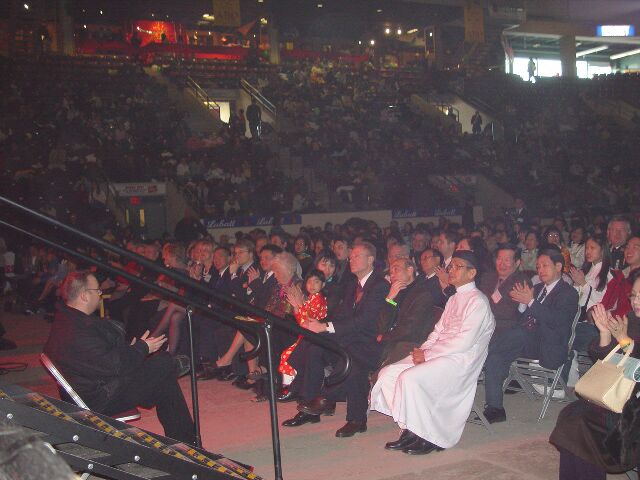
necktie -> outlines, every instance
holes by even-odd
[[[356,306],[360,301],[362,299],[363,293],[363,288],[360,283],[358,280],[356,288],[355,302]]]
[[[493,293],[496,294],[494,293],[498,292],[499,288],[500,288],[501,284],[503,281],[503,279],[498,279],[498,282],[495,288]]]
[[[538,298],[537,299],[539,303],[542,303],[547,295],[547,292],[546,285],[542,290]]]

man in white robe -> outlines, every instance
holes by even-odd
[[[449,283],[456,287],[456,293],[448,301],[441,318],[424,344],[407,357],[382,369],[372,390],[370,400],[370,408],[392,417],[403,430],[400,440],[387,443],[385,448],[402,451],[409,454],[424,454],[452,447],[459,441],[474,401],[478,378],[486,358],[490,339],[495,327],[495,322],[488,299],[475,285],[478,261],[473,252],[461,250],[455,252],[447,269]]]

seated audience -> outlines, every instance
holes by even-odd
[[[485,365],[485,390],[486,404],[484,415],[490,423],[506,421],[506,413],[503,407],[503,384],[508,375],[511,363],[519,357],[539,359],[541,367],[556,369],[566,363],[568,352],[568,342],[571,335],[572,323],[578,309],[578,293],[562,279],[565,258],[557,249],[547,248],[539,252],[537,263],[537,272],[542,282],[532,288],[526,283],[515,284],[509,295],[515,302],[528,306],[523,314],[523,323],[503,333],[492,342]]]
[[[475,286],[476,266],[477,259],[471,251],[459,250],[454,253],[448,267],[450,283],[456,287],[456,292],[448,301],[442,316],[425,342],[408,356],[383,368],[371,393],[370,408],[392,417],[403,430],[399,439],[386,444],[385,448],[413,455],[420,455],[452,447],[459,441],[473,404],[478,379],[495,324],[488,300]]]

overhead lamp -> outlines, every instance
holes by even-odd
[[[375,45],[375,40],[373,39],[370,40],[370,45],[373,45],[371,46]]]
[[[211,14],[207,13],[206,13],[202,15],[202,17],[203,19],[209,21],[213,21],[215,20],[215,16]]]
[[[358,42],[358,45],[362,45],[362,41],[360,39]]]
[[[617,54],[609,56],[611,60],[615,60],[640,53],[640,47],[639,49],[630,50],[630,51],[624,52]]]
[[[260,17],[260,22],[263,26],[264,25],[268,24],[268,21],[266,17],[262,17],[261,19]]]
[[[103,15],[103,10],[99,10],[99,14],[102,15]]]
[[[413,34],[418,32],[418,29],[416,28],[414,28],[407,31],[407,34]]]
[[[378,13],[382,13],[383,10],[381,9],[377,9],[376,12]]]
[[[608,46],[603,45],[601,46],[595,47],[577,52],[576,53],[576,57],[586,56],[587,55],[605,50],[609,48]]]
[[[390,28],[386,27],[388,28],[385,28],[384,33],[388,35],[390,34]]]
[[[323,4],[322,3],[318,3],[317,6],[317,8],[323,8]]]
[[[397,31],[397,35],[402,35],[402,29],[398,29]]]
[[[23,6],[25,10],[29,10],[30,7],[29,4],[25,3],[24,2]]]

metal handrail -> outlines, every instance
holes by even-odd
[[[160,266],[144,257],[121,248],[106,241],[92,236],[5,197],[0,195],[0,202],[44,223],[64,231],[89,243],[131,260],[153,272],[164,275],[187,287],[192,291],[202,294],[215,301],[223,307],[233,306],[246,314],[259,317],[270,323],[275,327],[295,335],[302,335],[311,342],[333,351],[342,357],[345,362],[345,367],[342,371],[332,375],[330,384],[338,383],[346,377],[350,368],[351,360],[348,354],[341,346],[323,336],[300,327],[295,323],[288,321],[265,310],[226,294],[206,287],[200,283],[184,275]],[[239,328],[245,323],[235,320],[231,323]],[[117,269],[117,274],[124,276],[124,271]],[[2,222],[4,226],[14,227],[7,222]],[[93,264],[97,262],[89,257],[88,262]],[[141,283],[137,276],[133,278],[136,283]],[[214,312],[207,306],[205,313]],[[185,302],[184,297],[180,297],[180,302]],[[80,256],[72,251],[67,253]],[[21,233],[27,233],[23,229]]]
[[[260,103],[263,108],[274,116],[277,116],[277,110],[275,105],[271,102],[256,88],[252,85],[245,79],[241,79],[240,83],[242,88],[253,98],[254,98]]]
[[[121,276],[133,283],[143,286],[172,300],[187,305],[188,322],[192,364],[192,392],[194,407],[194,421],[196,428],[196,443],[200,446],[197,398],[197,385],[193,368],[193,336],[191,326],[191,310],[193,306],[204,314],[215,318],[223,323],[247,332],[252,337],[257,336],[257,329],[262,327],[265,338],[269,369],[268,385],[275,475],[276,480],[282,480],[282,471],[275,387],[274,356],[272,350],[272,331],[274,327],[296,335],[300,335],[315,344],[332,351],[341,357],[344,363],[341,369],[326,379],[326,383],[335,384],[345,379],[351,368],[351,357],[341,346],[319,334],[313,333],[267,311],[207,287],[184,275],[160,266],[144,257],[92,236],[24,206],[1,195],[0,202],[35,220],[57,229],[59,234],[64,232],[78,239],[131,260],[148,270],[175,280],[177,284],[186,286],[194,293],[204,294],[205,301],[191,298],[185,298],[177,293],[163,288],[121,269],[108,264],[1,219],[0,226],[4,226],[98,267],[110,273]],[[230,306],[263,319],[263,323],[243,321],[234,314],[226,311]],[[222,308],[214,309],[207,302],[213,299],[221,304]],[[261,348],[258,342],[250,355],[257,354]]]
[[[216,110],[219,118],[220,114],[220,106],[215,100],[211,99],[207,92],[190,76],[187,76],[186,81],[186,85],[192,92],[197,100],[201,100],[206,106],[208,110]]]

